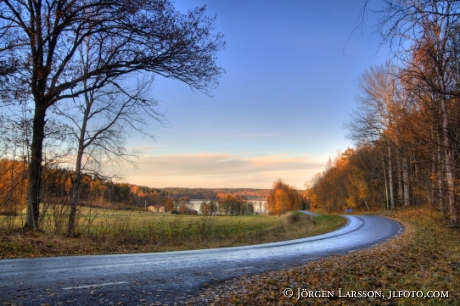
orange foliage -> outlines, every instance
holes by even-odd
[[[285,184],[279,179],[278,181],[274,182],[273,187],[268,196],[266,206],[269,213],[279,215],[286,212],[290,210],[296,210],[300,209],[301,203],[300,196],[294,188],[290,186]]]
[[[12,160],[2,159],[0,161],[0,214],[12,215],[16,215],[18,211],[25,207],[26,203],[27,180],[25,179],[27,171],[27,166],[24,162]]]

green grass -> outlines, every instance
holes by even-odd
[[[170,251],[235,246],[286,240],[315,235],[335,230],[346,222],[343,217],[331,215],[323,215],[314,217],[294,212],[279,217],[268,215],[236,216],[201,216],[158,214],[144,211],[121,211],[83,207],[79,209],[77,230],[78,238],[65,238],[66,213],[54,214],[49,211],[44,215],[42,231],[38,233],[27,233],[17,229],[8,231],[3,229],[3,240],[0,240],[0,258],[67,255]],[[19,229],[22,218],[18,217],[16,221]],[[0,229],[3,220],[0,216]]]

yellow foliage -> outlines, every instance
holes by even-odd
[[[290,210],[296,210],[300,209],[300,196],[294,188],[290,186],[285,184],[279,179],[278,181],[274,182],[274,185],[267,198],[267,210],[272,214],[280,215]]]
[[[0,214],[15,215],[20,210],[24,208],[26,204],[26,200],[27,182],[26,178],[27,166],[24,162],[12,160],[2,159],[0,161]]]

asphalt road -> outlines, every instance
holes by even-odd
[[[390,219],[374,216],[345,216],[349,220],[345,226],[331,233],[297,240],[240,247],[174,252],[95,256],[78,256],[26,259],[0,260],[0,303],[6,302],[27,305],[115,305],[142,305],[183,304],[187,297],[194,294],[203,286],[239,276],[295,266],[326,256],[345,253],[375,245],[387,240],[401,233],[403,229],[402,225]]]

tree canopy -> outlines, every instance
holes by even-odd
[[[299,193],[292,187],[284,183],[280,179],[274,183],[267,198],[266,208],[270,214],[280,215],[288,211],[293,210],[297,210],[301,208],[301,201]]]
[[[224,47],[223,35],[214,31],[215,19],[205,15],[206,7],[199,7],[184,13],[179,12],[168,0],[141,1],[111,0],[74,0],[31,1],[5,0],[0,2],[0,98],[3,103],[14,105],[21,103],[31,103],[33,107],[31,150],[30,158],[27,226],[36,230],[38,226],[40,195],[40,181],[45,133],[46,117],[50,115],[48,109],[60,101],[78,97],[90,91],[110,85],[123,89],[123,81],[137,72],[148,73],[178,80],[184,82],[194,89],[210,94],[217,84],[217,80],[224,70],[216,64],[216,53]],[[91,64],[82,69],[82,59],[79,55],[82,48],[92,57]],[[91,46],[84,46],[90,38]]]
[[[384,40],[390,42],[395,57],[384,65],[371,67],[360,80],[360,93],[357,98],[357,109],[346,126],[350,130],[349,137],[356,142],[356,148],[346,156],[340,156],[322,173],[316,177],[308,193],[314,206],[341,212],[346,206],[361,209],[393,209],[399,206],[428,205],[442,212],[452,228],[459,226],[458,187],[460,153],[460,90],[459,76],[460,48],[460,2],[455,0],[436,1],[428,0],[402,1],[384,1],[384,6],[380,11],[379,30]]]

